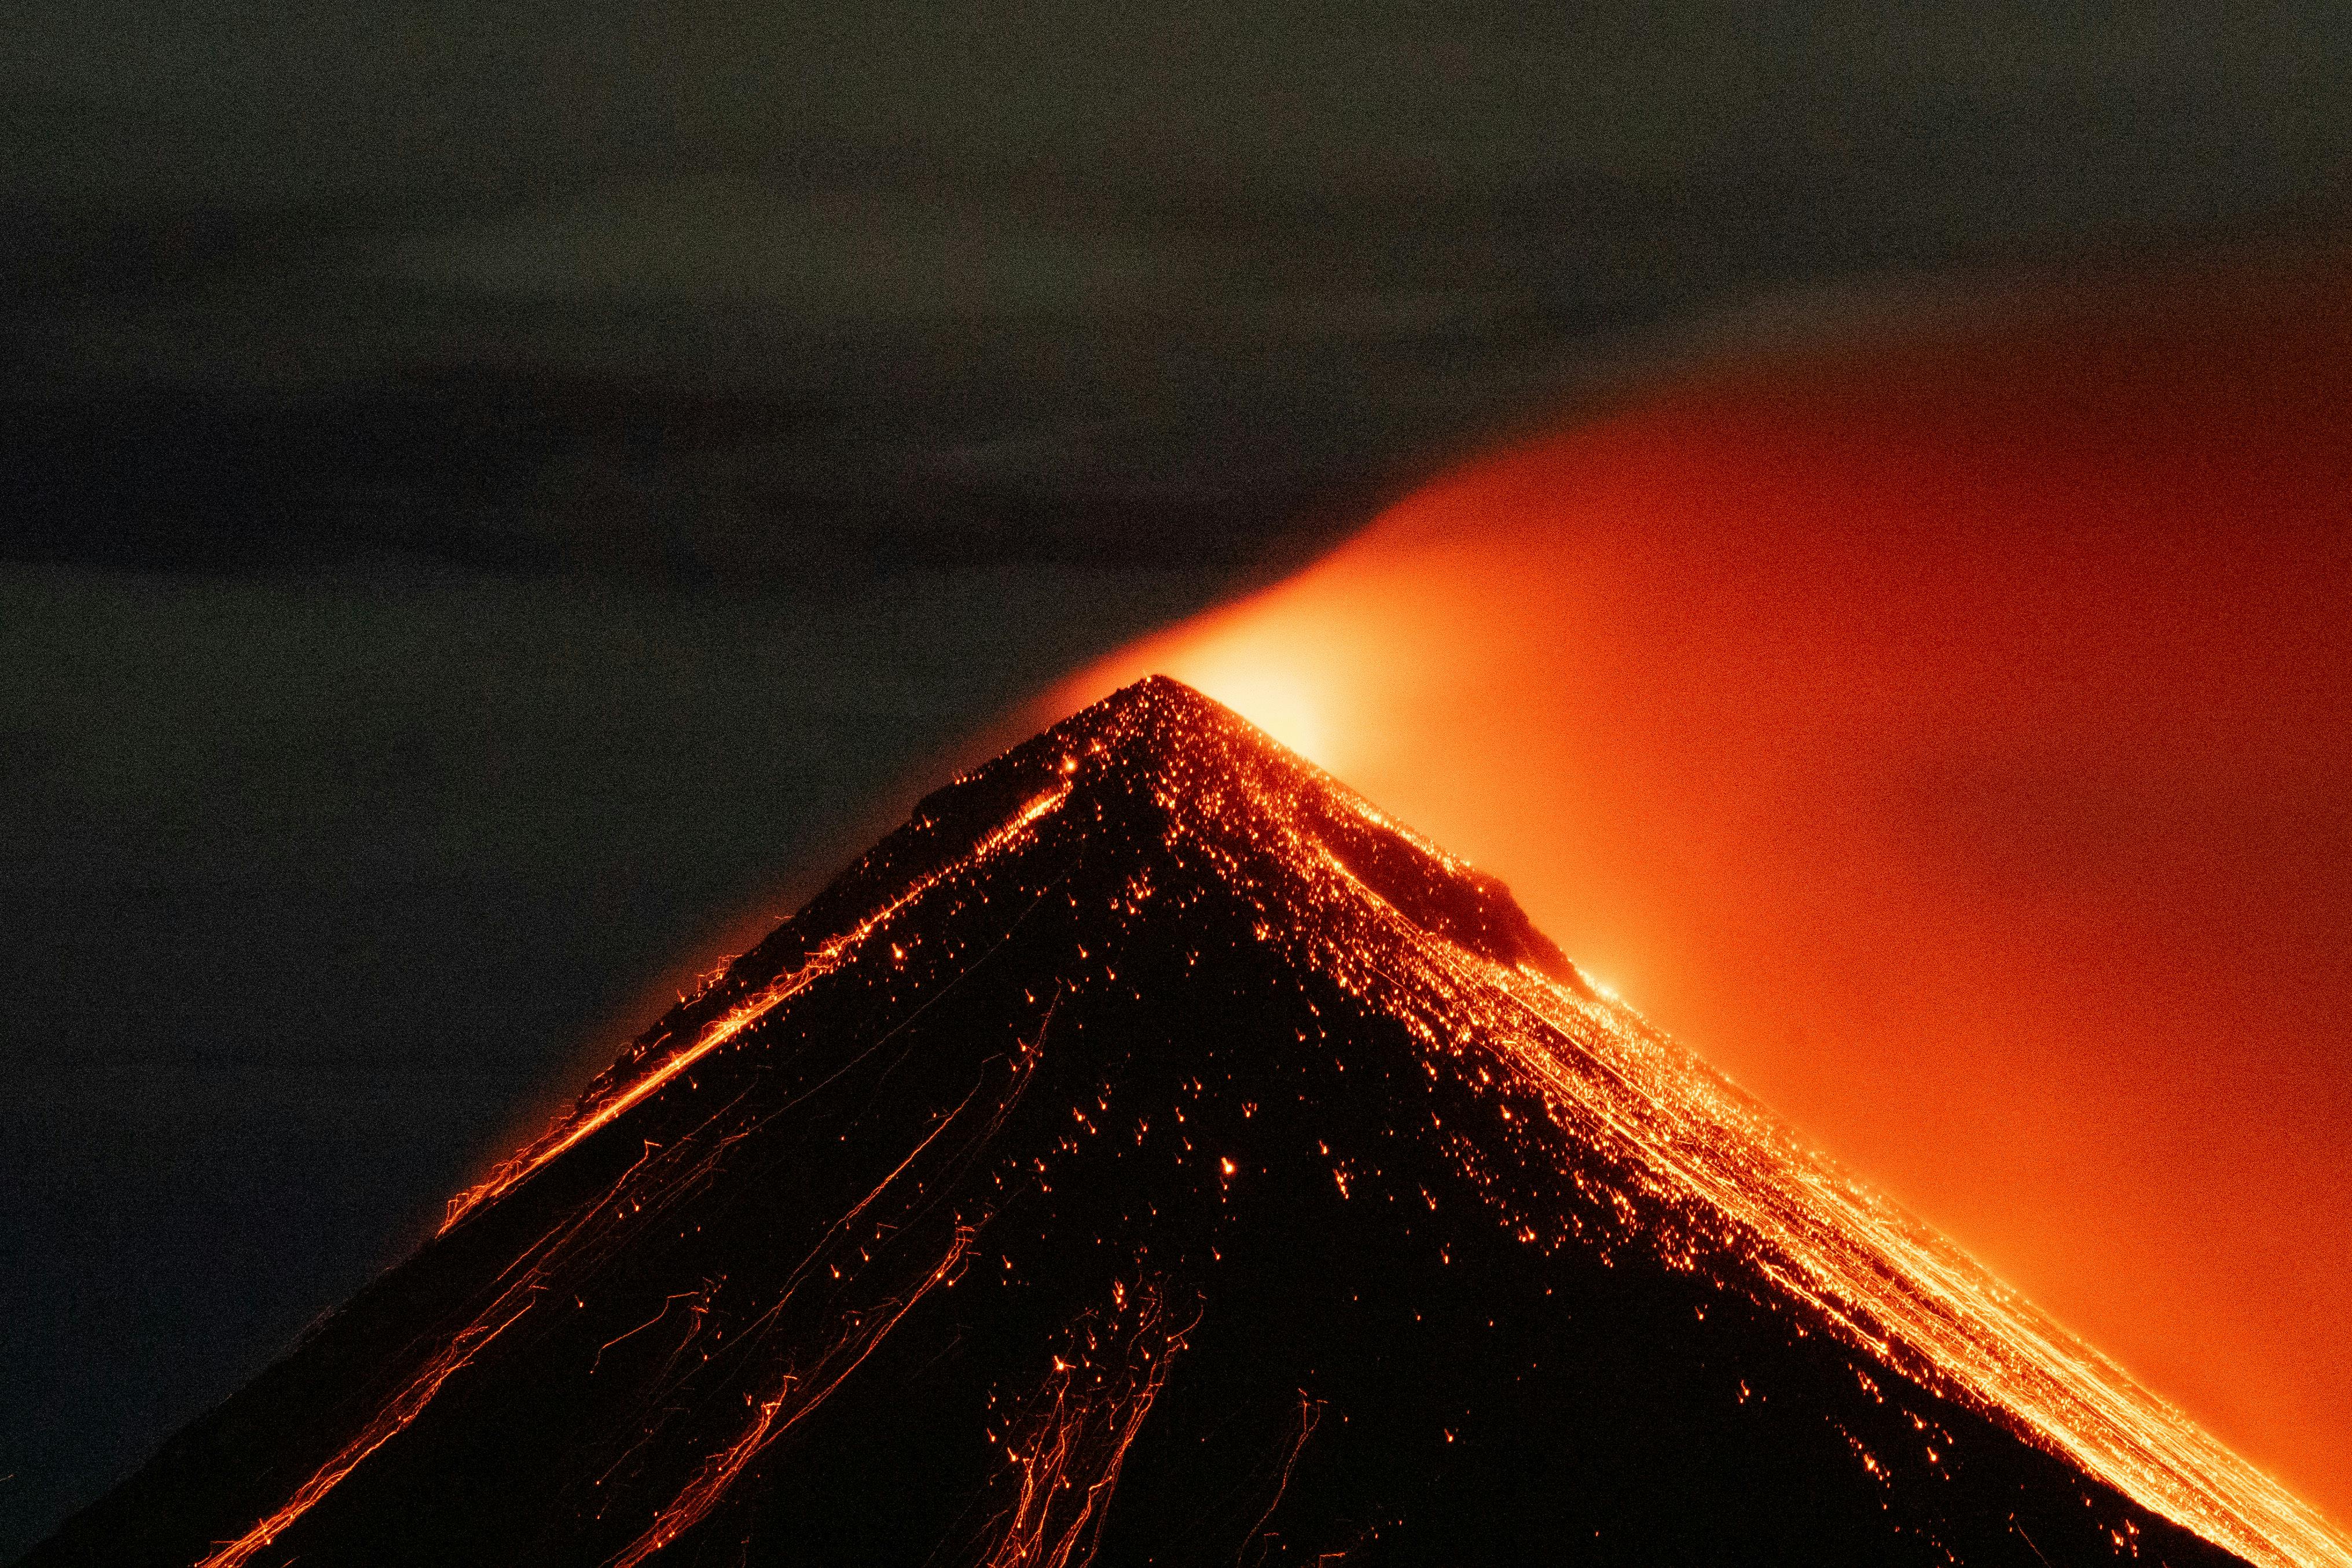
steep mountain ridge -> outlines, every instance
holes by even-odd
[[[944,788],[799,913],[646,1032],[556,1124],[453,1202],[444,1231],[26,1561],[29,1563],[636,1563],[1985,1562],[2352,1563],[2329,1527],[1927,1230],[1818,1158],[1727,1083],[1588,984],[1501,889],[1191,690],[1159,678],[1129,688]]]

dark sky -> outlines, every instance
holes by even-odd
[[[528,1109],[645,1017],[647,998],[808,883],[1001,712],[1116,644],[1308,558],[1445,455],[1741,330],[1824,331],[1916,280],[2136,265],[2177,251],[2340,235],[2352,136],[2352,25],[2336,7],[1643,5],[1545,18],[1516,5],[1041,6],[948,15],[921,6],[284,6],[37,2],[0,59],[0,1555],[29,1542],[246,1376],[383,1261]]]
[[[1958,6],[1906,22],[1884,7],[1650,5],[1559,17],[1457,6],[1038,6],[946,17],[922,6],[304,6],[99,4],[38,6],[1,64],[0,214],[5,215],[6,540],[14,554],[124,564],[246,564],[375,542],[485,565],[798,580],[813,570],[1040,559],[1230,569],[1326,503],[1572,385],[1580,350],[1778,287],[2329,219],[2352,130],[2352,30],[2331,9]]]

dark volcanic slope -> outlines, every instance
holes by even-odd
[[[1915,1224],[1806,1154],[1749,1102],[1584,982],[1504,894],[1186,687],[1154,680],[1078,716],[924,801],[914,820],[629,1050],[562,1123],[453,1207],[449,1228],[29,1558],[34,1564],[1025,1564],[1834,1561],[1878,1563],[2352,1562],[2326,1525]]]

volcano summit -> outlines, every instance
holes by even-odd
[[[1636,1563],[2352,1564],[2341,1535],[1914,1220],[1833,1169],[1696,1059],[1589,985],[1503,891],[1189,688],[1158,678],[1127,689],[945,788],[799,913],[637,1040],[550,1130],[454,1202],[443,1230],[25,1561],[37,1568],[405,1563],[976,1565]]]

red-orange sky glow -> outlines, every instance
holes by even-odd
[[[1590,971],[2338,1521],[2352,1520],[2352,269],[2334,261],[2046,291],[1831,349],[1748,356],[1656,389],[1610,415],[1467,464],[1393,506],[1351,543],[1285,584],[1122,653],[1054,696],[1060,710],[1157,669],[1236,706],[1424,832],[1507,880],[1539,924]]]

